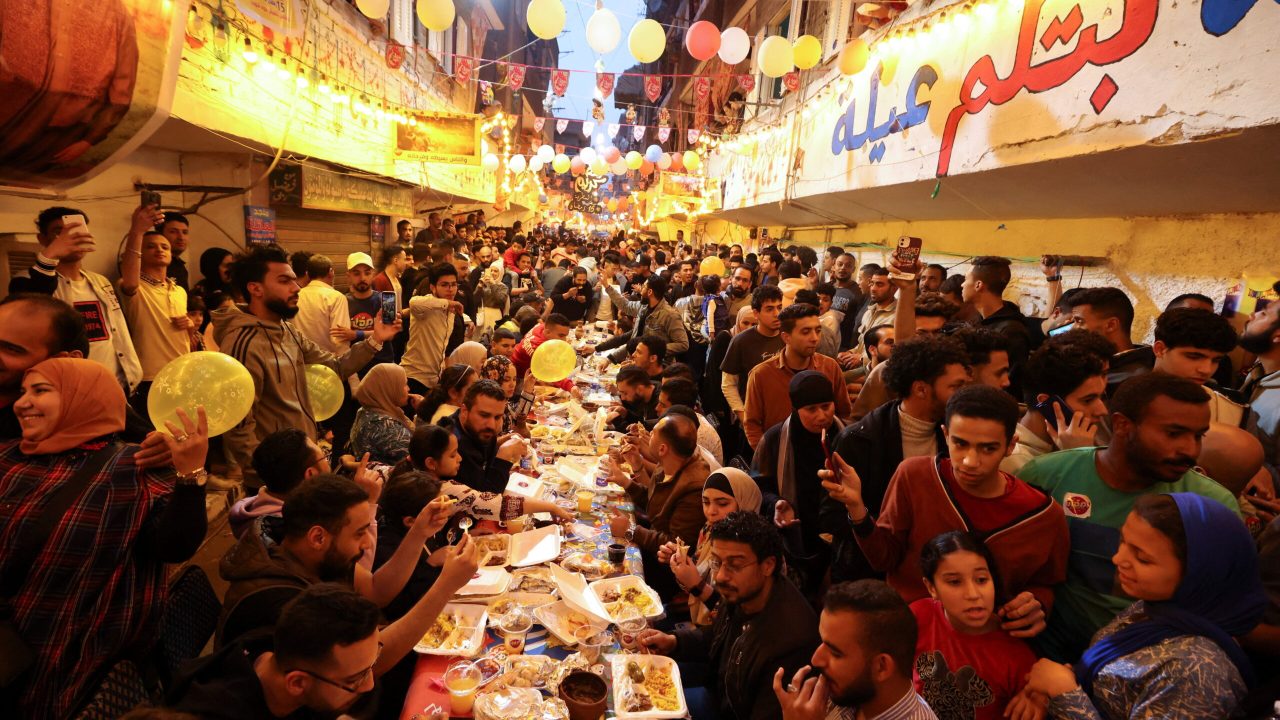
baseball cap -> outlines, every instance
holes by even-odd
[[[373,260],[369,254],[362,252],[354,252],[347,255],[346,268],[351,269],[362,264],[367,265],[371,268],[374,268]]]

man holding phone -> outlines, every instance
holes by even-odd
[[[1106,373],[1102,360],[1093,352],[1056,338],[1051,338],[1030,356],[1024,370],[1024,394],[1028,408],[1017,426],[1017,444],[1013,451],[1000,465],[1004,472],[1015,473],[1033,458],[1059,450],[1096,445],[1096,434],[1108,411],[1105,403]]]
[[[82,268],[83,257],[97,249],[95,239],[88,227],[88,218],[81,210],[64,207],[50,207],[41,212],[37,218],[37,240],[42,247],[27,274],[11,277],[9,293],[35,293],[49,295],[65,302],[77,310],[84,319],[90,345],[89,358],[104,366],[116,376],[128,397],[142,380],[143,372],[119,300],[108,278]],[[162,218],[156,205],[138,207],[134,212],[131,231],[144,232]]]

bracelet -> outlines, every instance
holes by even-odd
[[[137,257],[141,258],[143,253],[139,250],[131,249],[127,249],[127,252]]]
[[[1063,279],[1061,274],[1056,274],[1051,276],[1047,276],[1046,279],[1047,282],[1059,282]]]

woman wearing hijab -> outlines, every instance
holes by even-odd
[[[707,478],[702,489],[702,505],[706,523],[699,533],[696,548],[679,547],[673,542],[666,543],[658,551],[658,561],[669,565],[677,583],[688,595],[691,620],[696,625],[710,625],[713,618],[712,613],[719,599],[711,582],[709,527],[735,511],[759,512],[762,496],[756,482],[744,472],[736,468],[728,467],[714,471]]]
[[[474,295],[478,310],[476,321],[476,336],[481,337],[492,330],[499,320],[508,314],[510,306],[509,287],[504,283],[505,273],[502,259],[500,258],[485,268],[480,276],[479,285]]]
[[[207,308],[204,320],[200,327],[202,332],[209,321],[208,313],[217,309],[228,302],[234,302],[235,291],[231,282],[231,268],[234,258],[233,253],[227,249],[214,247],[206,250],[200,255],[199,264],[202,278],[192,289],[191,294],[203,298]]]
[[[141,657],[154,642],[167,590],[165,564],[186,561],[198,548],[206,532],[204,461],[208,443],[206,419],[202,408],[197,423],[184,416],[182,431],[170,424],[165,440],[177,470],[142,470],[134,461],[140,446],[118,442],[117,436],[125,427],[126,399],[116,378],[100,364],[84,359],[58,358],[40,362],[25,373],[22,395],[13,406],[22,430],[21,439],[0,443],[0,616],[10,617],[20,639],[34,654],[34,661],[12,686],[0,688],[0,717],[69,717],[88,699],[94,678],[119,659]],[[37,529],[45,509],[61,500],[65,509],[42,540]]]
[[[806,370],[793,376],[789,385],[789,396],[793,410],[789,417],[766,431],[754,456],[754,470],[761,479],[761,488],[765,495],[764,512],[773,517],[787,540],[791,550],[805,570],[805,592],[816,592],[829,562],[828,545],[819,538],[819,512],[822,500],[827,495],[816,473],[824,467],[835,438],[843,427],[835,412],[834,392],[830,379],[820,371]]]
[[[470,366],[474,371],[479,371],[488,355],[488,348],[479,342],[467,341],[459,345],[446,359],[446,365],[462,364]]]
[[[1150,494],[1139,498],[1122,527],[1119,546],[1112,559],[1121,591],[1138,600],[1099,631],[1075,668],[1042,659],[1032,669],[1027,690],[1049,696],[1049,715],[1062,718],[1195,718],[1199,720],[1231,717],[1256,678],[1250,661],[1234,638],[1246,634],[1259,622],[1267,601],[1261,582],[1257,554],[1249,532],[1234,512],[1213,500],[1192,493]]]
[[[361,407],[357,412],[350,434],[350,445],[353,454],[359,459],[367,452],[373,461],[389,465],[393,465],[406,457],[414,425],[403,409],[410,399],[406,372],[401,366],[390,363],[380,363],[371,368],[354,393],[354,397]]]
[[[478,379],[479,374],[472,366],[465,364],[452,364],[445,369],[418,408],[416,418],[419,423],[438,424],[458,413],[468,389]]]

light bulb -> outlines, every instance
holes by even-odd
[[[305,88],[310,84],[303,70],[300,66],[296,74],[295,82],[298,88],[301,89]]]
[[[259,57],[253,46],[251,39],[246,36],[244,40],[244,45],[243,58],[247,64],[253,64],[257,62]]]

